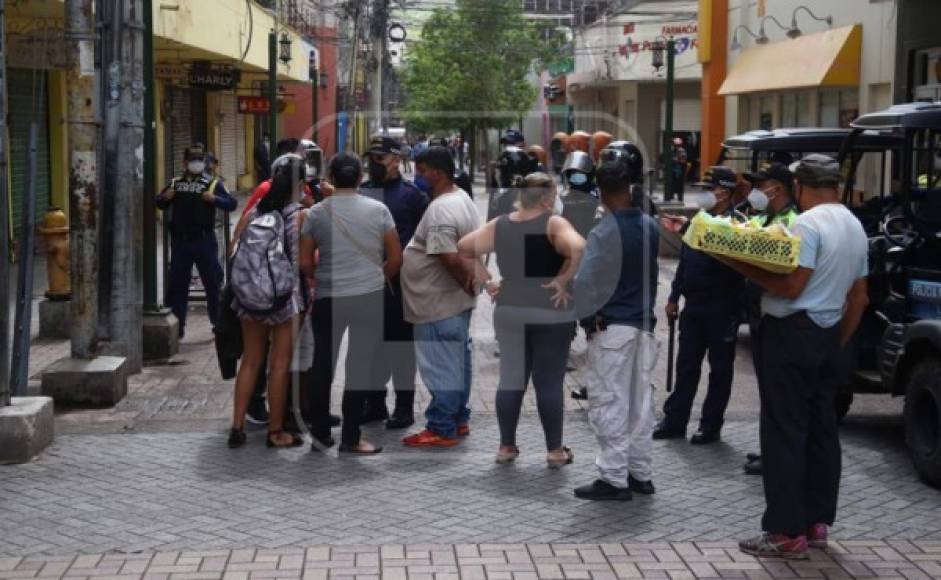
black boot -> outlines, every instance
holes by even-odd
[[[601,500],[630,501],[632,498],[632,493],[630,489],[626,488],[617,488],[602,480],[596,480],[592,483],[574,489],[574,494],[577,498],[591,500]]]

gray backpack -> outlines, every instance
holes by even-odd
[[[245,310],[254,314],[269,314],[277,311],[285,305],[292,295],[296,278],[295,269],[285,249],[285,222],[280,212],[272,211],[254,216],[243,231],[237,243],[231,265],[232,288],[239,305]]]

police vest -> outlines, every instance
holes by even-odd
[[[563,212],[563,217],[570,222],[575,229],[582,237],[586,238],[598,221],[598,215],[599,200],[594,196],[589,193],[580,190],[570,189],[562,196]]]
[[[207,191],[215,191],[219,179],[208,179],[202,175],[194,179],[174,178],[171,182],[170,187],[175,193],[172,203],[169,209],[168,227],[172,233],[183,234],[196,234],[207,231],[212,231],[215,225],[215,205],[202,199],[202,195]]]
[[[789,228],[793,226],[794,221],[799,214],[796,204],[792,202],[781,211],[773,215],[761,214],[755,217],[750,220],[752,224],[758,227],[765,227],[776,224],[780,224]]]

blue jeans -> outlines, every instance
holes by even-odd
[[[468,406],[472,380],[472,360],[470,330],[471,309],[462,313],[440,321],[416,324],[414,328],[414,335],[417,363],[422,379],[429,391],[432,399],[425,413],[427,429],[441,436],[452,438],[456,436],[457,426],[469,422],[470,410]]]

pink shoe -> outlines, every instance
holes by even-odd
[[[828,548],[828,528],[826,524],[819,523],[811,525],[807,531],[807,541],[809,546],[813,548],[826,549]]]

